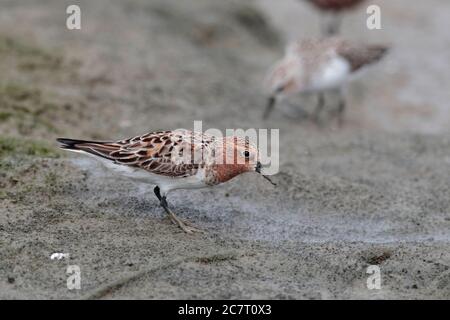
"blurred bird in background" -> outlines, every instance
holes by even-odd
[[[386,45],[374,45],[355,43],[338,38],[328,38],[322,39],[297,41],[288,45],[284,57],[272,67],[267,78],[267,85],[270,93],[263,118],[267,119],[279,99],[285,96],[300,93],[318,93],[318,103],[314,115],[314,120],[319,121],[320,115],[325,105],[324,93],[328,91],[334,91],[338,93],[339,99],[336,111],[340,126],[343,121],[343,115],[346,105],[345,98],[342,90],[345,84],[368,66],[378,61],[384,56],[388,49]]]
[[[322,31],[324,35],[332,36],[338,34],[340,28],[343,12],[351,10],[366,0],[305,0],[313,5],[324,14],[323,20]]]

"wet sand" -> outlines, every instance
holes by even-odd
[[[362,27],[366,16],[364,8],[346,17],[342,32],[353,39],[393,44],[389,57],[348,88],[349,106],[343,129],[330,119],[320,128],[301,116],[312,109],[314,100],[296,97],[279,106],[268,121],[261,120],[265,99],[261,83],[267,69],[281,54],[288,38],[318,35],[318,16],[309,6],[293,1],[256,1],[252,2],[195,0],[183,1],[80,1],[82,12],[82,31],[67,31],[64,11],[69,1],[46,0],[37,4],[14,0],[1,3],[0,7],[0,299],[40,298],[90,299],[179,299],[397,299],[450,299],[450,149],[448,92],[450,43],[446,41],[449,3],[435,0],[408,6],[409,1],[376,1],[383,9],[383,31],[369,31]],[[280,172],[272,178],[279,185],[275,188],[255,174],[246,174],[213,189],[175,192],[168,198],[176,213],[209,232],[205,235],[187,235],[170,223],[153,194],[153,187],[116,177],[90,158],[59,152],[54,141],[59,136],[99,139],[122,138],[160,129],[191,128],[194,120],[203,120],[203,128],[280,128]],[[367,290],[367,266],[379,265],[383,283],[380,290]],[[67,265],[81,266],[81,290],[67,290]],[[69,259],[49,260],[53,252],[70,253]]]

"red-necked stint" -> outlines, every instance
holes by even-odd
[[[178,130],[153,132],[120,141],[108,142],[78,140],[61,138],[57,139],[63,149],[79,152],[94,156],[103,162],[109,168],[127,177],[155,185],[154,192],[172,222],[179,226],[185,233],[201,232],[203,231],[176,216],[169,207],[167,201],[167,195],[171,190],[182,189],[201,188],[216,185],[227,181],[245,172],[256,172],[261,173],[261,165],[257,148],[247,140],[234,136],[220,138],[205,134],[180,129]],[[268,177],[264,177],[270,181]]]
[[[300,93],[315,93],[319,95],[318,105],[315,112],[315,119],[318,120],[320,113],[324,106],[324,92],[329,90],[339,92],[340,98],[338,110],[339,122],[342,123],[342,115],[345,108],[345,101],[341,91],[342,87],[365,67],[381,59],[389,48],[384,45],[371,45],[351,42],[337,38],[328,38],[317,40],[306,40],[293,42],[287,47],[284,58],[271,69],[267,79],[267,84],[270,94],[264,116],[265,120],[275,106],[277,98],[291,94]]]
[[[324,34],[331,35],[338,34],[342,17],[341,14],[345,11],[353,9],[366,0],[305,0],[314,5],[318,9],[324,13],[331,15],[331,19],[327,25],[323,29]]]

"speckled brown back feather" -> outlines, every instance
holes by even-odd
[[[115,163],[140,168],[152,173],[166,176],[177,177],[188,177],[196,174],[199,168],[203,166],[202,162],[194,161],[194,155],[203,155],[211,150],[209,146],[214,143],[214,137],[208,136],[198,133],[193,133],[187,130],[178,130],[174,131],[166,131],[154,132],[115,142],[104,142],[86,141],[67,139],[57,139],[62,144],[62,148],[74,150],[79,150],[108,159]],[[187,161],[183,161],[186,154],[190,155]]]
[[[336,50],[338,54],[344,58],[350,63],[352,71],[356,71],[365,66],[376,62],[380,60],[385,54],[388,50],[388,46],[378,45],[351,45],[345,42],[344,41],[341,45],[337,46]]]
[[[287,55],[291,54],[300,56],[306,69],[305,74],[312,74],[317,67],[331,58],[330,53],[334,52],[348,61],[351,67],[351,71],[356,71],[365,66],[378,61],[385,55],[389,48],[384,45],[371,45],[360,43],[355,43],[339,38],[326,38],[324,39],[306,39],[295,42],[287,47]]]

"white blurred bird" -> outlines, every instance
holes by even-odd
[[[342,117],[345,106],[345,100],[341,89],[353,76],[366,67],[380,60],[389,48],[385,45],[370,45],[350,42],[337,38],[325,38],[327,39],[297,41],[289,45],[286,50],[285,55],[271,70],[267,78],[267,85],[270,93],[263,118],[267,118],[275,106],[277,99],[289,95],[299,93],[315,93],[319,95],[318,103],[315,113],[315,119],[317,120],[325,104],[324,97],[324,92],[331,91],[337,91],[340,96],[338,110],[339,122],[342,123]]]

